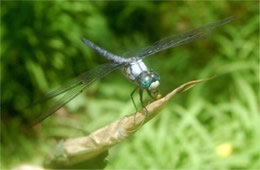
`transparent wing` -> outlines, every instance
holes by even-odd
[[[39,104],[60,95],[80,85],[81,83],[82,85],[82,81],[81,81],[77,79],[75,80],[71,80],[73,81],[68,82],[61,87],[60,87],[56,89],[52,90],[49,92],[43,97],[35,101],[29,106],[28,107],[38,104]]]
[[[218,21],[214,23],[203,26],[186,32],[179,34],[170,36],[163,39],[157,42],[156,42],[150,46],[140,49],[136,51],[131,51],[123,55],[124,57],[129,58],[134,57],[143,58],[147,56],[149,56],[158,52],[164,50],[168,48],[174,47],[199,39],[209,36],[211,31],[212,30],[231,21],[236,17],[232,16]]]
[[[36,118],[30,126],[31,127],[39,123],[54,113],[65,105],[81,93],[86,87],[84,84],[81,84],[68,91],[64,92],[64,94],[61,99],[57,101],[54,105],[51,105],[48,110],[44,112]]]
[[[48,102],[48,101],[57,97],[63,94],[63,95],[55,104],[48,107],[47,111],[42,112],[42,114],[36,118],[30,126],[31,127],[37,124],[45,119],[54,113],[81,93],[85,88],[89,86],[95,81],[102,78],[103,77],[115,70],[125,65],[124,63],[110,63],[106,64],[100,65],[89,71],[81,74],[79,77],[72,81],[57,89],[52,91],[46,95],[46,96],[39,100],[33,103],[35,104],[39,104],[42,102]]]

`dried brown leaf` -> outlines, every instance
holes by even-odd
[[[187,90],[200,83],[208,81],[213,78],[207,78],[209,79],[204,79],[192,81],[186,83],[180,86],[169,93],[165,96],[158,100],[154,101],[146,106],[148,112],[145,112],[145,109],[115,121],[110,124],[91,133],[90,135],[66,140],[58,145],[56,150],[47,159],[48,165],[54,164],[71,165],[87,160],[94,157],[107,150],[113,146],[128,138],[137,131],[147,122],[159,113],[159,110],[163,108],[168,101],[178,94]]]

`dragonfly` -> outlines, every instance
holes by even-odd
[[[106,76],[110,73],[118,69],[122,69],[125,76],[128,79],[136,85],[136,87],[131,93],[131,99],[137,112],[137,107],[135,102],[133,96],[138,89],[141,104],[144,109],[145,107],[143,100],[143,92],[146,91],[152,99],[157,99],[161,97],[159,90],[160,80],[160,75],[156,72],[148,68],[143,61],[144,58],[166,49],[182,45],[190,42],[196,40],[201,39],[207,37],[211,35],[212,30],[217,28],[232,21],[236,17],[232,16],[220,20],[176,35],[172,35],[160,40],[149,46],[136,50],[128,52],[121,56],[112,53],[104,49],[86,38],[82,38],[83,43],[88,47],[92,49],[99,54],[104,57],[109,61],[108,63],[99,65],[88,71],[83,73],[73,80],[65,84],[61,87],[51,91],[45,95],[45,97],[35,102],[37,103],[55,98],[59,96],[63,95],[59,100],[54,103],[47,111],[38,116],[32,124],[33,126],[39,123],[54,113],[76,97],[84,91],[88,87],[96,81]]]

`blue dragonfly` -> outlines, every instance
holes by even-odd
[[[95,51],[99,54],[104,57],[110,61],[109,63],[99,65],[92,69],[84,73],[83,73],[73,80],[67,83],[61,87],[47,93],[45,97],[39,100],[34,103],[39,103],[63,95],[55,104],[49,107],[46,112],[44,112],[36,118],[32,125],[33,126],[37,124],[47,118],[76,97],[83,92],[83,90],[90,86],[94,82],[104,77],[115,70],[122,69],[126,77],[131,81],[136,84],[136,88],[132,92],[130,96],[136,110],[138,111],[136,104],[133,98],[134,93],[139,89],[139,95],[141,104],[144,109],[145,107],[143,100],[143,92],[145,89],[151,98],[156,99],[160,98],[159,88],[160,82],[160,77],[158,73],[149,69],[148,68],[143,61],[144,57],[150,56],[156,53],[169,48],[179,46],[191,42],[191,41],[201,39],[209,36],[212,30],[218,27],[228,23],[236,17],[232,16],[212,23],[205,25],[189,31],[175,35],[170,36],[160,40],[151,45],[144,48],[129,52],[125,53],[123,56],[119,56],[107,51],[89,40],[85,38],[82,38],[83,43],[87,46]]]

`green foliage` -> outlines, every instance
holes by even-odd
[[[47,153],[51,150],[57,139],[86,135],[94,129],[125,115],[135,111],[129,96],[134,86],[130,83],[118,72],[110,75],[93,85],[83,94],[68,104],[67,109],[62,109],[56,114],[42,123],[43,126],[30,133],[21,132],[30,118],[36,115],[31,112],[25,112],[24,108],[53,87],[57,87],[76,76],[106,61],[82,43],[80,37],[86,37],[113,53],[122,54],[127,51],[146,46],[166,36],[180,32],[233,15],[238,16],[235,21],[214,31],[211,37],[188,44],[177,48],[164,51],[146,59],[147,64],[161,75],[161,90],[163,94],[184,82],[194,79],[209,77],[216,74],[216,79],[197,87],[177,98],[154,120],[148,124],[130,140],[115,147],[110,152],[108,169],[136,168],[213,169],[259,169],[259,90],[259,25],[258,2],[190,2],[152,2],[148,1],[140,2],[130,1],[124,2],[80,1],[74,2],[28,1],[14,2],[2,1],[1,6],[1,157],[1,165],[5,168],[10,168],[23,163],[29,163],[40,164]]]

